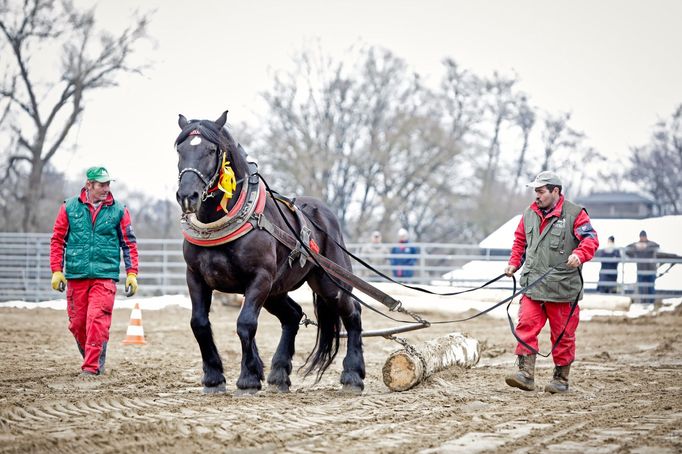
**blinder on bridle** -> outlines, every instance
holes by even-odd
[[[201,194],[201,201],[203,202],[208,198],[214,196],[214,192],[210,189],[215,185],[220,174],[220,165],[221,161],[220,157],[221,151],[217,145],[207,140],[209,144],[208,147],[209,151],[216,152],[216,162],[215,169],[213,176],[209,179],[198,169],[191,167],[184,168],[179,172],[178,181],[179,185],[183,176],[185,173],[193,173],[197,175],[205,186]],[[201,136],[201,133],[196,129],[190,132],[185,140],[192,136]]]

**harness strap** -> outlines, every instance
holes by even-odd
[[[380,271],[362,259],[351,252],[330,235],[313,219],[309,217],[308,220],[320,231],[325,234],[326,237],[331,240],[342,250],[349,256],[377,275],[382,277],[387,280],[403,287],[411,289],[420,292],[440,296],[453,296],[476,291],[482,289],[499,280],[507,276],[503,273],[488,281],[480,286],[464,290],[444,293],[436,292],[423,288],[398,281]]]
[[[314,248],[309,248],[309,252],[323,268],[336,278],[349,285],[361,291],[386,306],[392,311],[396,309],[401,303],[387,294],[356,276],[349,271],[315,251]],[[266,231],[286,247],[292,250],[300,246],[299,242],[293,237],[276,225],[269,221],[265,215],[262,214],[257,217],[257,226]]]

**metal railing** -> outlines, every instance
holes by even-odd
[[[482,248],[476,245],[444,243],[409,243],[419,251],[414,254],[398,253],[396,248],[405,245],[385,243],[378,246],[361,243],[349,243],[347,249],[383,273],[405,283],[447,285],[459,287],[473,287],[478,286],[501,273],[509,257],[509,250]],[[39,301],[62,298],[50,288],[51,271],[49,264],[50,234],[0,233],[0,301],[16,300]],[[650,294],[656,285],[655,299],[682,295],[682,266],[673,268],[668,276],[663,279],[674,283],[660,286],[660,282],[638,282],[636,264],[661,263],[658,259],[634,259],[624,256],[620,258],[596,257],[584,266],[585,288],[588,292],[607,289],[616,294],[630,296],[634,298],[653,298]],[[139,270],[139,295],[146,296],[187,293],[185,278],[186,265],[182,256],[182,239],[151,239],[139,238],[138,245],[140,263]],[[615,281],[607,280],[599,282],[599,270],[601,262],[618,262]],[[353,261],[354,272],[372,283],[385,280],[368,271],[360,264]],[[502,279],[494,284],[494,288],[511,288],[511,279]],[[666,264],[682,264],[682,259],[665,259]],[[123,285],[125,272],[122,268],[119,286]],[[664,273],[667,266],[659,269]]]

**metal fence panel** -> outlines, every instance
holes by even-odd
[[[475,287],[500,274],[509,256],[509,250],[479,248],[475,245],[444,243],[414,243],[410,245],[419,248],[419,253],[414,255],[415,264],[402,266],[413,273],[410,277],[395,277],[391,259],[407,257],[403,254],[390,254],[391,248],[400,244],[381,244],[385,253],[377,254],[366,253],[368,244],[351,243],[347,246],[351,253],[370,263],[381,272],[403,282],[414,284],[435,284],[462,287]],[[16,300],[39,301],[64,298],[52,290],[50,284],[51,272],[49,264],[50,234],[0,233],[0,301]],[[138,238],[139,262],[139,295],[146,296],[187,293],[185,278],[186,266],[182,256],[182,240],[170,239],[152,239]],[[617,282],[608,284],[614,287],[617,294],[628,295],[635,298],[647,297],[654,284],[637,284],[635,268],[637,263],[661,262],[654,259],[634,260],[624,257],[617,259],[596,257],[593,261],[585,265],[584,274],[586,278],[585,285],[586,291],[595,291],[597,284],[597,273],[600,262],[619,261]],[[668,276],[668,280],[675,283],[655,292],[657,298],[682,294],[682,280]],[[353,261],[354,272],[372,283],[385,280],[368,271],[360,264]],[[469,275],[456,272],[477,263],[483,264],[479,271]],[[511,279],[504,279],[495,283],[494,288],[511,288]],[[126,270],[121,269],[120,288],[122,292]],[[672,265],[682,263],[682,259],[666,259]],[[682,275],[682,265],[671,271]]]

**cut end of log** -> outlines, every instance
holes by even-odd
[[[404,391],[410,389],[418,383],[423,375],[423,367],[419,359],[409,354],[404,349],[391,354],[385,363],[382,370],[383,378],[384,382],[388,388],[394,391]]]

